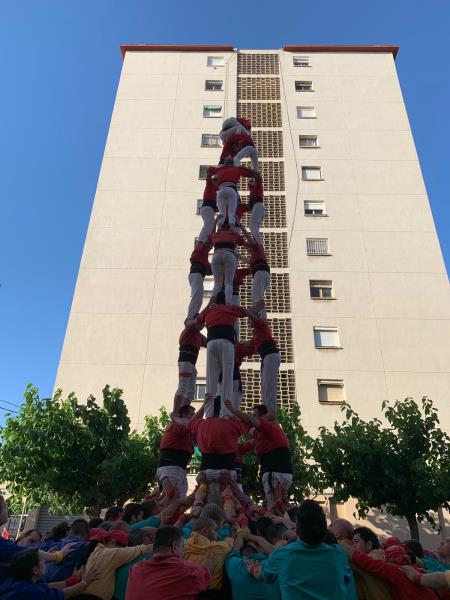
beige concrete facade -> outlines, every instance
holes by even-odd
[[[344,380],[346,398],[363,417],[378,416],[382,400],[430,395],[439,409],[442,425],[450,431],[448,400],[450,393],[450,309],[448,280],[391,52],[298,52],[309,57],[309,67],[294,67],[293,52],[279,50],[280,76],[285,189],[296,395],[302,409],[304,422],[311,432],[340,418],[340,406],[318,402],[317,380]],[[127,51],[125,57],[55,386],[84,398],[91,394],[98,396],[105,383],[123,388],[133,427],[141,428],[145,414],[155,414],[161,405],[170,406],[177,383],[177,344],[189,300],[189,256],[202,222],[195,209],[204,187],[199,177],[199,165],[217,164],[220,149],[200,147],[202,133],[219,133],[222,118],[203,118],[203,105],[221,104],[224,117],[236,115],[237,89],[237,52]],[[341,349],[319,349],[314,346],[313,327],[338,327]],[[332,280],[335,300],[311,300],[308,280]],[[326,238],[329,242],[329,256],[309,256],[306,252],[306,238]],[[325,200],[326,216],[306,216],[303,210],[304,200]],[[322,181],[302,181],[301,166],[321,166]],[[318,148],[299,148],[299,135],[317,135]],[[297,106],[315,107],[316,119],[297,119]],[[205,80],[223,80],[223,91],[205,91]],[[295,92],[295,81],[313,81],[313,92]],[[224,67],[207,67],[207,56],[224,56]],[[205,354],[201,353],[198,364],[199,375],[205,375]]]

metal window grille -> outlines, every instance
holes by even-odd
[[[307,255],[329,255],[329,246],[328,239],[324,238],[307,238],[306,242],[307,250]]]
[[[318,141],[317,136],[310,136],[300,135],[299,138],[299,146],[302,148],[313,148],[318,147]]]
[[[304,92],[313,91],[312,82],[313,81],[295,81],[295,91],[298,92]]]
[[[201,142],[201,146],[204,147],[220,147],[220,138],[219,134],[202,134]]]
[[[223,81],[221,80],[206,80],[205,83],[205,90],[208,91],[222,91],[223,87]]]

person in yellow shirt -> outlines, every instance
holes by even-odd
[[[203,562],[207,556],[215,557],[216,563],[211,575],[211,580],[209,589],[220,590],[223,583],[224,563],[227,555],[233,547],[234,541],[231,537],[227,538],[223,541],[217,541],[216,525],[215,521],[207,517],[200,517],[194,521],[190,537],[186,541],[184,547],[185,559],[197,562]]]
[[[104,600],[111,600],[114,592],[115,576],[116,570],[123,565],[143,554],[152,552],[152,545],[140,545],[132,547],[127,547],[128,541],[128,535],[119,529],[106,534],[104,542],[97,545],[87,561],[85,572],[86,576],[93,570],[100,572],[100,576],[89,584],[83,593],[93,599]]]

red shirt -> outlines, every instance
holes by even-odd
[[[248,169],[244,167],[240,167],[231,165],[225,165],[217,169],[216,176],[216,180],[219,185],[223,183],[231,183],[238,184],[240,177],[247,177],[252,178],[255,174]]]
[[[246,267],[244,268],[240,268],[236,269],[233,281],[233,286],[237,285],[238,286],[242,285],[244,278],[250,274],[251,274],[251,269],[250,267]]]
[[[241,366],[244,358],[251,355],[255,353],[255,350],[253,340],[246,342],[240,342],[235,345],[235,365]]]
[[[172,423],[166,430],[163,435],[160,445],[160,450],[170,449],[179,450],[192,453],[194,445],[194,439],[192,433],[188,427],[180,425],[176,423]]]
[[[250,210],[249,204],[244,203],[240,202],[241,203],[238,203],[236,210],[236,215],[239,220],[240,220],[243,215],[244,214]]]
[[[211,235],[211,240],[214,246],[219,243],[228,243],[236,245],[242,242],[242,237],[231,229],[222,229]]]
[[[238,438],[242,435],[248,433],[249,429],[248,425],[237,419],[225,419],[218,417],[213,417],[206,419],[197,419],[189,421],[188,428],[196,435],[197,445],[202,453],[211,454],[229,454],[237,452],[238,448]]]
[[[255,442],[256,455],[265,454],[273,450],[280,448],[290,448],[290,444],[286,435],[278,423],[267,420],[267,417],[258,417],[259,423],[258,427],[255,427],[253,434]]]
[[[254,145],[252,137],[247,133],[242,132],[238,133],[233,132],[228,135],[224,144],[220,157],[220,161],[224,160],[229,156],[234,157],[241,149],[247,145]]]
[[[179,339],[180,350],[181,346],[187,344],[193,346],[198,349],[201,347],[206,347],[206,338],[200,332],[196,327],[186,327],[182,332]]]
[[[258,260],[263,260],[267,262],[267,256],[263,247],[262,244],[256,243],[251,245],[250,252],[251,252],[250,261],[251,264]]]
[[[211,179],[207,177],[206,181],[205,188],[203,195],[203,199],[204,201],[208,200],[213,202],[215,205],[216,201],[217,191],[217,186]],[[216,168],[208,167],[208,175],[215,174]]]
[[[272,331],[270,325],[263,319],[258,318],[253,320],[253,340],[255,349],[258,350],[263,342],[274,342],[276,345],[276,342],[273,337]]]
[[[242,308],[236,306],[226,305],[215,305],[204,310],[197,318],[197,323],[202,324],[206,324],[207,329],[217,326],[226,325],[233,327],[237,317],[241,317],[246,316]]]
[[[264,193],[262,179],[258,178],[255,178],[254,181],[255,181],[253,186],[249,186],[250,192],[250,199],[257,198],[262,198]]]
[[[436,600],[436,594],[431,590],[412,583],[405,574],[401,571],[397,565],[380,560],[375,559],[359,551],[355,551],[352,556],[352,560],[355,565],[361,569],[370,573],[381,579],[385,580],[391,584],[391,591],[393,600]]]
[[[208,569],[199,563],[181,559],[176,554],[161,555],[157,554],[151,558],[140,561],[129,570],[126,594],[126,600],[146,600],[153,598],[160,600],[195,600],[199,593],[207,589],[211,579]]]
[[[238,450],[235,457],[235,464],[238,465],[242,465],[245,455],[250,452],[254,450],[255,446],[255,444],[254,440],[251,440],[246,442],[242,442],[238,444]]]
[[[210,248],[202,242],[199,242],[192,253],[190,259],[190,264],[198,262],[204,265],[206,269],[208,274],[211,274],[211,266],[208,259],[208,255]]]

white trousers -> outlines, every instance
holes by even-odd
[[[236,321],[234,327],[236,338],[236,343],[239,342],[240,338],[240,319],[236,319]],[[231,304],[234,306],[240,307],[241,306],[240,301],[240,296],[238,295],[233,294],[232,297]]]
[[[214,227],[215,217],[215,211],[209,206],[204,206],[200,208],[200,214],[203,220],[203,226],[198,237],[198,241],[205,243],[208,237],[212,232]]]
[[[204,276],[200,273],[190,273],[188,279],[191,289],[191,300],[188,307],[188,312],[187,317],[190,319],[194,318],[200,311],[203,299],[204,293]]]
[[[252,285],[252,292],[251,299],[252,307],[256,305],[260,300],[264,300],[266,291],[269,285],[270,281],[270,273],[266,271],[261,270],[256,272],[253,276]],[[258,316],[262,318],[266,318],[266,311],[264,307],[258,311]]]
[[[177,395],[181,396],[186,399],[190,402],[194,399],[197,375],[197,371],[195,365],[190,362],[186,361],[178,361],[179,377],[179,383],[177,391]]]
[[[243,125],[239,123],[236,118],[232,117],[231,118],[225,119],[223,123],[221,132],[219,134],[222,142],[225,143],[227,137],[233,133],[245,133],[250,136],[250,133]],[[226,127],[228,129],[222,129]]]
[[[176,466],[166,466],[164,467],[158,467],[156,474],[164,490],[166,482],[167,483],[172,486],[176,489],[179,496],[182,497],[186,496],[188,491],[188,484],[186,475],[186,471],[180,467]]]
[[[218,190],[217,197],[217,206],[219,211],[220,217],[218,221],[218,225],[221,226],[227,217],[230,227],[235,225],[237,202],[238,204],[238,195],[235,189],[229,186],[223,186]]]
[[[267,407],[268,411],[275,414],[277,402],[277,392],[278,374],[281,361],[281,357],[279,353],[272,353],[265,356],[262,362],[261,371],[261,399],[263,404]]]
[[[208,482],[219,481],[225,472],[226,472],[231,480],[236,481],[236,473],[234,470],[220,469],[208,469],[199,472],[205,474]]]
[[[232,385],[232,395],[231,400],[234,408],[239,410],[241,405],[242,399],[242,391],[240,391],[240,381],[233,378]],[[226,416],[232,418],[232,414],[228,410],[222,403],[220,416]],[[222,383],[221,383],[217,392],[217,395],[220,395],[222,399],[224,396],[224,392],[222,387]]]
[[[260,243],[262,243],[261,236],[259,231],[265,216],[265,208],[263,202],[258,202],[254,204],[251,212],[250,221],[250,230],[254,238]]]
[[[211,262],[211,266],[214,279],[214,286],[212,296],[216,297],[223,285],[225,290],[225,302],[228,306],[232,304],[233,288],[233,280],[237,265],[237,257],[233,252],[226,249],[219,249],[214,252]]]
[[[239,380],[233,379],[233,387],[232,404],[234,408],[240,410],[240,408],[242,401],[242,392],[240,389],[241,385]]]
[[[234,166],[240,166],[241,162],[245,158],[250,158],[251,160],[253,170],[259,172],[259,159],[258,152],[254,146],[249,145],[243,148],[234,156],[233,161]]]
[[[276,492],[278,491],[280,497],[287,496],[287,492],[291,485],[292,485],[293,475],[288,473],[281,473],[273,471],[264,473],[262,477],[263,488],[267,503],[267,506],[270,510],[274,505],[276,501]],[[281,489],[277,490],[277,488],[282,488],[286,491],[281,494]]]
[[[221,396],[222,404],[220,416],[229,416],[229,412],[224,404],[224,400],[232,400],[233,382],[234,354],[235,353],[234,346],[230,341],[223,339],[215,339],[207,342],[207,362],[206,369],[207,375],[206,388],[206,392],[214,395],[216,393],[220,375],[222,373]],[[206,417],[212,416],[214,410],[213,401],[206,407],[205,414]]]

